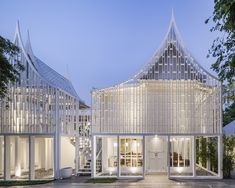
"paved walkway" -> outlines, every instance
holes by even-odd
[[[219,180],[170,180],[165,176],[147,175],[144,180],[119,180],[114,183],[106,184],[105,183],[99,184],[95,184],[85,183],[88,178],[89,180],[89,177],[76,177],[71,179],[63,180],[59,180],[48,184],[31,186],[24,186],[27,187],[35,187],[56,188],[76,188],[74,187],[83,188],[235,188],[235,179]]]

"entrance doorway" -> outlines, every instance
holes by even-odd
[[[167,137],[165,136],[146,136],[146,172],[147,174],[158,173],[166,173],[167,171]]]

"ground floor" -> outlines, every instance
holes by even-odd
[[[74,140],[67,136],[59,136],[57,139],[55,134],[47,135],[37,135],[29,134],[31,135],[23,134],[25,135],[15,134],[13,135],[7,134],[5,135],[0,135],[0,180],[20,180],[27,179],[33,180],[42,179],[52,179],[60,177],[60,169],[66,167],[72,167],[74,170],[76,165],[75,154],[75,145]]]
[[[132,178],[143,178],[148,174],[165,174],[169,178],[207,178],[205,179],[214,178],[222,178],[222,140],[221,135],[144,135],[92,135],[92,177],[98,178],[103,177]]]

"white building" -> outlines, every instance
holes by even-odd
[[[81,101],[69,80],[62,76],[39,59],[34,54],[31,47],[29,35],[28,36],[26,44],[23,43],[18,23],[17,25],[14,42],[20,49],[20,54],[16,59],[20,61],[24,65],[25,69],[20,75],[20,79],[18,83],[9,85],[9,96],[10,100],[6,99],[0,102],[0,179],[4,180],[27,179],[35,179],[60,178],[60,169],[66,167],[72,167],[78,171],[78,160],[75,154],[79,152],[75,150],[79,148],[74,146],[80,142],[75,142],[79,137],[78,127],[81,125],[82,121],[78,122],[80,110],[88,107]],[[14,65],[15,60],[11,59],[11,61]]]
[[[109,177],[126,178],[137,177],[144,178],[145,175],[155,173],[164,173],[170,178],[222,178],[222,150],[221,97],[221,83],[212,75],[205,70],[194,58],[185,47],[179,34],[173,14],[168,31],[160,47],[155,53],[148,64],[138,73],[125,82],[105,89],[96,89],[92,91],[92,176],[96,178],[103,177]]]

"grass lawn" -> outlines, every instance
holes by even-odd
[[[87,180],[86,183],[113,183],[118,179],[114,178],[99,178],[93,179],[94,178]]]
[[[3,186],[19,186],[32,185],[43,184],[48,183],[54,181],[52,180],[31,180],[33,181],[25,180],[20,180],[18,181],[0,181],[0,187]]]

